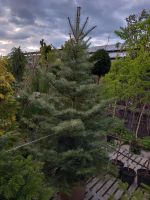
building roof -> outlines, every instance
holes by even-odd
[[[98,50],[101,49],[103,49],[107,51],[108,52],[117,52],[115,51],[119,52],[117,51],[123,51],[121,50],[122,44],[119,44],[118,46],[115,44],[109,44],[111,45],[106,45],[98,46],[90,47],[88,50],[89,53],[93,53]]]
[[[98,46],[90,47],[88,48],[88,52],[91,54],[95,52],[100,49],[103,49],[107,51],[108,52],[111,59],[115,59],[117,56],[121,57],[125,57],[126,55],[126,51],[121,49],[122,44],[119,44],[118,46],[115,44],[111,44],[109,45]],[[34,52],[25,52],[24,55],[27,56],[40,55],[40,52],[38,51]]]

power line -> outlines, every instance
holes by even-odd
[[[35,143],[39,141],[49,137],[52,136],[59,134],[57,133],[53,133],[55,134],[50,134],[46,136],[44,136],[35,140],[29,142],[21,145],[13,148],[5,152],[10,152],[15,151],[25,146],[29,145],[33,143]],[[133,161],[131,162],[134,162],[142,166],[144,166],[142,164],[138,163],[132,159],[131,158],[130,156],[124,154],[111,145],[107,144],[103,144],[103,146],[108,147],[115,149],[116,153],[122,154],[123,155],[129,159]]]
[[[49,137],[52,136],[59,134],[57,133],[53,134],[50,134],[46,136],[44,136],[35,140],[25,143],[19,146],[17,146],[7,151],[8,152],[15,151],[25,146],[27,146],[33,143],[35,143],[39,141]]]

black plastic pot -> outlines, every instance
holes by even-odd
[[[112,142],[117,138],[115,136],[111,135],[107,135],[107,142]]]
[[[150,186],[150,170],[142,169],[138,169],[137,172],[137,183],[138,185],[145,184]]]
[[[122,169],[124,166],[123,162],[122,162],[119,160],[114,159],[110,161],[112,162],[112,164],[116,166],[118,170],[118,178],[122,177],[121,176],[121,173]]]
[[[136,173],[133,169],[126,167],[125,167],[121,169],[121,180],[124,182],[126,182],[130,185],[133,183],[136,175]]]

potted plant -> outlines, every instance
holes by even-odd
[[[136,139],[135,141],[134,138],[131,142],[130,149],[131,147],[131,152],[133,152],[135,154],[140,155],[141,151],[141,147],[138,140]]]
[[[143,168],[137,170],[137,184],[139,185],[143,184],[148,185],[150,186],[150,167],[149,169],[150,163],[150,156],[148,160],[147,167],[145,169]]]
[[[136,172],[132,169],[128,167],[130,166],[122,168],[121,173],[121,180],[124,182],[126,182],[130,185],[133,183],[136,175]]]
[[[116,134],[110,133],[112,134],[107,134],[107,142],[114,142],[112,141],[117,140],[117,138]]]

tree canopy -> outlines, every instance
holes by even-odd
[[[9,55],[9,64],[8,66],[10,71],[18,82],[22,81],[24,73],[26,63],[26,59],[20,47],[16,48],[17,47],[14,47]]]
[[[109,72],[111,65],[111,61],[109,55],[107,51],[103,49],[99,49],[101,50],[98,50],[94,53],[93,54],[89,59],[90,62],[94,63],[94,67],[93,65],[91,72],[92,72],[92,74],[96,75],[100,78],[102,76],[103,76]]]
[[[7,131],[8,131],[14,126],[16,118],[15,119],[16,109],[16,103],[15,99],[13,95],[13,90],[12,85],[15,80],[11,73],[7,71],[8,64],[8,60],[3,58],[0,58],[0,135],[2,135]]]
[[[31,156],[27,158],[25,158],[20,155],[10,153],[1,151],[0,156],[0,199],[5,200],[34,200],[32,199],[39,200],[49,200],[49,199],[52,194],[52,190],[44,183],[44,175],[41,171],[41,167],[42,167],[41,163],[37,162],[34,160],[32,160]]]

